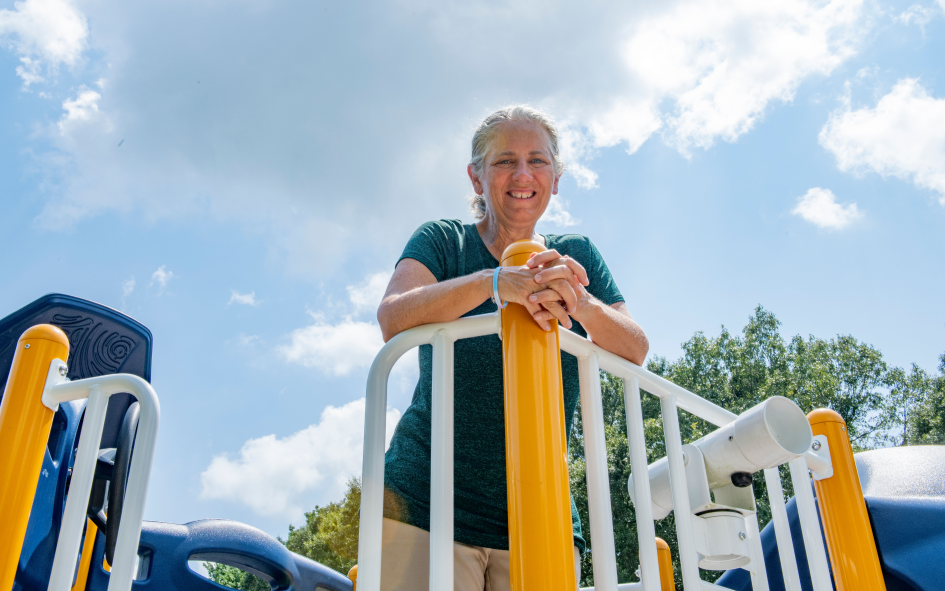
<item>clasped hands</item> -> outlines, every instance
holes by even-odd
[[[523,305],[543,330],[551,331],[550,321],[556,319],[569,330],[572,326],[572,318],[580,322],[582,314],[588,307],[591,297],[585,288],[589,283],[586,270],[575,260],[552,249],[534,254],[524,266],[503,268],[499,275],[498,286],[499,295],[502,300]]]

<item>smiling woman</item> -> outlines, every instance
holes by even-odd
[[[498,299],[524,306],[539,326],[548,331],[556,321],[614,353],[641,365],[648,349],[647,337],[631,317],[603,258],[588,238],[580,235],[540,235],[534,229],[555,193],[564,168],[560,160],[556,129],[550,117],[527,106],[513,106],[493,113],[480,124],[473,137],[471,160],[466,169],[476,195],[472,200],[478,223],[464,224],[458,220],[440,220],[422,225],[411,238],[397,264],[377,314],[385,340],[414,326],[496,311]],[[455,589],[464,591],[501,590],[510,588],[502,355],[499,337],[492,335],[455,342],[454,407]],[[395,430],[385,461],[385,497],[381,588],[385,590],[414,590],[429,587],[429,564],[432,349],[428,344],[419,351],[420,377],[412,402]],[[564,386],[565,433],[569,432],[579,393],[577,359],[562,352],[562,374]],[[547,247],[521,267],[498,267],[501,254],[512,242],[531,239]],[[573,501],[572,516],[577,577],[580,581],[579,554],[586,547]]]

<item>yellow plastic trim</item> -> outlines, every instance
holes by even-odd
[[[656,541],[661,587],[661,591],[675,591],[675,584],[671,550],[667,542],[657,536]]]
[[[844,419],[837,413],[828,409],[818,409],[808,415],[813,434],[826,436],[834,472],[831,477],[814,481],[825,538],[837,591],[885,591],[885,585],[866,506],[857,472],[852,450]]]
[[[349,571],[347,577],[352,581],[353,585],[352,591],[356,591],[357,583],[357,575],[358,565],[354,565]]]
[[[505,416],[511,590],[574,591],[576,585],[568,471],[561,368],[557,322],[552,322],[553,330],[544,332],[522,305],[511,303],[502,312],[502,332],[505,402]],[[520,241],[509,246],[502,255],[502,266],[522,266],[532,253],[545,250],[544,246],[532,241]]]
[[[51,362],[55,359],[68,360],[69,340],[60,328],[50,325],[39,325],[27,329],[17,342],[12,365],[0,408],[0,484],[0,550],[0,589],[12,588],[49,436],[54,412],[42,404],[42,395]]]

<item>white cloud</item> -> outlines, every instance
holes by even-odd
[[[277,347],[277,351],[286,361],[318,369],[326,373],[338,376],[345,376],[357,369],[369,367],[377,353],[384,344],[379,325],[372,322],[364,322],[346,319],[336,324],[328,324],[321,315],[312,314],[315,322],[308,326],[294,330],[289,334],[290,344]]]
[[[152,286],[156,284],[159,286],[159,294],[163,292],[170,280],[174,277],[174,272],[166,270],[166,265],[162,265],[153,273],[149,286]]]
[[[318,423],[284,438],[271,435],[249,440],[242,446],[237,457],[232,459],[226,454],[215,456],[206,470],[201,475],[201,498],[227,500],[244,504],[260,515],[283,517],[296,522],[302,518],[305,509],[340,498],[350,477],[361,475],[365,400],[362,398],[339,407],[329,406],[324,409]],[[387,409],[386,432],[388,444],[401,414],[397,409]]]
[[[348,293],[349,299],[354,308],[355,313],[359,313],[376,311],[379,306],[391,277],[392,272],[379,272],[369,276],[359,284],[346,287]]]
[[[121,286],[122,288],[122,297],[125,298],[129,296],[133,293],[136,283],[135,278],[131,276],[131,278],[123,282]]]
[[[84,88],[78,94],[75,99],[68,99],[63,102],[62,107],[65,112],[59,120],[58,125],[60,132],[64,135],[68,133],[70,126],[80,123],[90,121],[97,118],[100,115],[98,103],[101,98],[101,94],[95,91]]]
[[[640,21],[629,39],[623,44],[623,55],[630,72],[640,80],[649,95],[650,104],[628,103],[626,107],[614,109],[599,126],[605,131],[594,131],[599,144],[607,144],[623,138],[632,149],[657,125],[653,113],[662,100],[669,98],[674,103],[674,110],[663,115],[665,140],[685,154],[694,147],[708,148],[719,138],[732,142],[752,128],[771,102],[791,102],[801,81],[812,74],[827,75],[855,52],[860,30],[862,2],[857,0],[758,2],[751,0],[687,0],[666,11]],[[623,113],[634,113],[628,119],[637,123],[632,133],[619,133],[620,126],[609,123],[623,118]]]
[[[44,66],[54,73],[60,64],[73,65],[77,63],[86,47],[89,31],[86,17],[68,0],[25,0],[14,3],[14,10],[0,9],[0,42],[12,48],[20,57],[21,65],[15,69],[26,86],[43,80],[41,73]]]
[[[808,190],[806,194],[798,199],[798,205],[792,210],[792,214],[800,216],[804,219],[822,228],[837,230],[843,229],[864,216],[855,203],[841,204],[836,202],[836,196],[828,189],[816,187]]]
[[[932,98],[917,79],[903,79],[898,82],[890,93],[880,98],[875,108],[852,109],[848,98],[842,108],[832,114],[819,135],[820,144],[836,156],[839,170],[859,173],[872,171],[884,177],[891,176],[911,181],[917,186],[938,192],[940,204],[945,205],[945,99]]]
[[[560,227],[566,227],[579,224],[580,220],[575,219],[567,210],[568,203],[558,195],[553,195],[546,210],[540,221],[553,224]]]
[[[231,290],[231,297],[227,305],[230,305],[234,303],[238,304],[254,306],[257,306],[262,302],[255,299],[255,293],[254,291],[247,294],[241,294],[235,290]]]
[[[107,125],[73,125],[67,137],[54,138],[41,167],[53,188],[38,223],[47,228],[67,228],[89,217],[115,210],[152,219],[207,216],[264,234],[287,269],[308,276],[345,263],[353,245],[367,242],[391,264],[406,237],[403,228],[430,219],[466,216],[468,141],[476,121],[496,106],[526,100],[550,110],[562,123],[562,149],[581,190],[598,186],[592,160],[600,149],[621,144],[632,154],[655,133],[684,153],[738,138],[752,128],[772,106],[791,100],[803,79],[830,74],[857,50],[866,19],[862,0],[787,0],[773,4],[748,0],[681,0],[586,4],[561,0],[542,5],[471,0],[368,0],[336,5],[330,19],[314,4],[204,5],[173,1],[173,10],[153,4],[83,5],[95,27],[96,58],[108,83],[97,114]],[[520,34],[522,25],[569,43],[551,44],[525,69],[508,68],[508,39]],[[338,58],[329,62],[288,60],[284,56],[330,54]],[[300,22],[312,22],[309,35],[280,34]],[[240,31],[259,28],[261,43],[247,44]],[[384,157],[366,160],[350,156],[366,150]],[[360,26],[339,28],[337,22],[356,22]],[[416,71],[432,74],[418,81]]]
[[[917,24],[924,32],[924,27],[937,15],[938,11],[932,7],[926,7],[918,4],[914,4],[893,19],[895,21],[906,25]]]

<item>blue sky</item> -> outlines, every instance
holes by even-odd
[[[599,246],[656,354],[675,358],[694,331],[740,330],[757,303],[777,313],[786,336],[851,334],[881,349],[890,364],[933,369],[945,346],[945,1],[907,2],[824,1],[579,3],[398,0],[344,3],[275,1],[119,3],[102,0],[25,0],[0,6],[0,314],[13,311],[47,292],[65,292],[110,305],[144,322],[155,335],[153,381],[164,411],[146,518],[174,522],[226,516],[282,536],[312,506],[339,499],[346,477],[358,473],[366,368],[380,344],[373,309],[401,248],[416,226],[433,218],[470,218],[466,210],[468,142],[475,123],[492,109],[516,101],[547,108],[560,121],[570,170],[542,231],[586,233]],[[409,358],[395,370],[390,399],[390,425],[408,405],[416,371]]]

